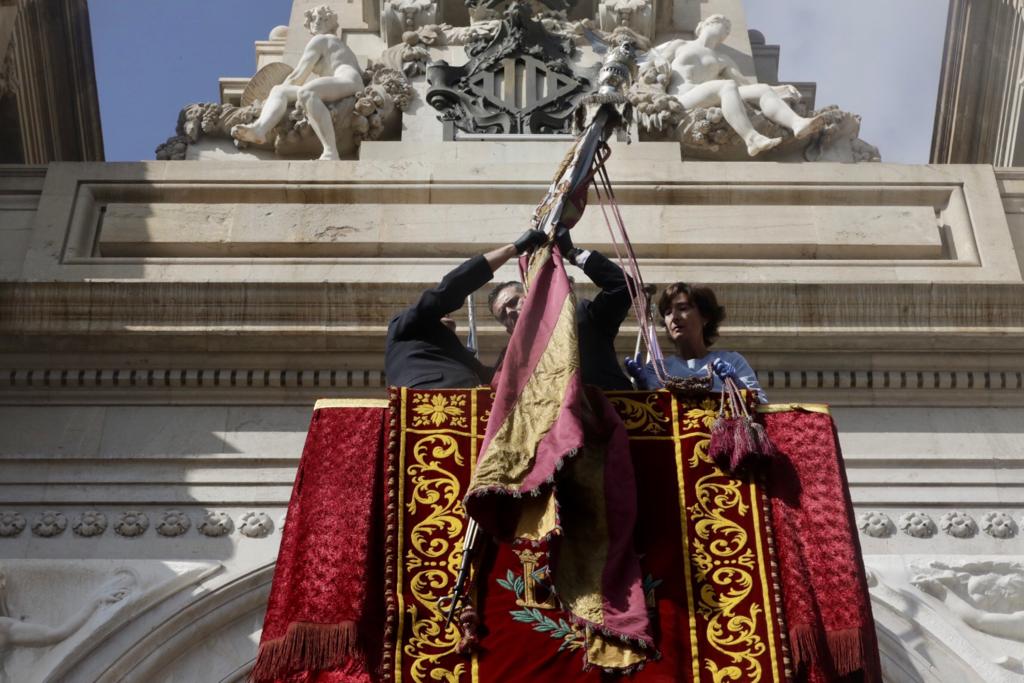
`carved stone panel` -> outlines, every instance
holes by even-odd
[[[381,11],[381,36],[387,46],[394,46],[401,42],[403,33],[417,30],[425,26],[437,23],[439,18],[439,4],[434,0],[384,0]]]
[[[427,70],[429,88],[426,101],[441,113],[440,119],[467,133],[534,134],[569,133],[572,127],[572,114],[590,86],[589,80],[574,71],[569,59],[573,48],[571,40],[565,36],[552,34],[530,16],[530,8],[524,2],[508,8],[494,38],[480,37],[471,39],[465,47],[471,61],[462,66],[452,66],[444,62],[433,63]]]

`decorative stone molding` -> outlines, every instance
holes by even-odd
[[[62,534],[67,526],[67,519],[65,515],[58,511],[43,511],[36,519],[33,523],[32,528],[33,534],[43,537],[53,537]]]
[[[149,526],[149,521],[148,517],[144,512],[138,511],[125,511],[120,514],[113,528],[117,534],[126,537],[138,537],[145,533]]]
[[[203,522],[198,527],[199,532],[206,536],[213,538],[229,535],[233,531],[234,527],[233,521],[228,513],[220,511],[209,511],[205,514]]]
[[[936,526],[933,520],[925,512],[913,511],[902,515],[899,520],[899,528],[908,535],[917,538],[931,538],[936,532]]]
[[[654,39],[656,27],[656,8],[654,0],[601,0],[598,7],[598,15],[599,25],[602,31],[610,32],[619,27],[629,28],[650,40]]]
[[[156,528],[157,533],[166,537],[173,537],[182,535],[191,528],[191,520],[187,514],[178,510],[169,510],[164,512],[161,519]]]
[[[438,19],[438,2],[434,0],[384,0],[382,4],[380,25],[382,38],[387,46],[394,46],[403,40],[406,33],[415,32],[419,29],[431,24],[436,24]]]
[[[102,535],[105,531],[108,525],[108,521],[106,515],[99,511],[86,511],[79,514],[72,527],[75,534],[79,536],[88,538]]]
[[[966,513],[958,511],[945,512],[940,518],[939,528],[944,531],[949,535],[958,538],[970,538],[976,535],[978,530],[978,526],[974,519]]]
[[[871,511],[862,513],[858,517],[858,527],[867,535],[876,538],[885,538],[891,536],[895,531],[895,526],[891,519],[885,514],[881,512]]]
[[[240,519],[239,528],[240,533],[245,536],[251,538],[262,538],[266,537],[272,533],[274,528],[273,520],[264,512],[254,512],[250,511],[243,514]]]
[[[989,535],[995,538],[1004,539],[1011,538],[1017,534],[1017,526],[1011,516],[1003,512],[987,512],[982,517],[982,529]]]
[[[21,534],[25,528],[26,524],[25,518],[19,513],[15,511],[0,511],[0,537],[9,538],[17,536]]]

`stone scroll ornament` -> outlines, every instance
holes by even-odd
[[[455,128],[468,133],[501,134],[536,134],[571,133],[573,125],[573,113],[590,88],[589,78],[574,69],[570,58],[575,47],[573,38],[563,33],[553,33],[532,15],[532,7],[524,1],[509,4],[492,37],[486,33],[470,37],[464,49],[471,60],[461,66],[453,66],[443,61],[434,62],[427,68],[427,79],[430,87],[426,95],[427,102],[440,113],[439,119],[453,124]]]
[[[156,158],[163,160],[186,159],[187,148],[204,137],[233,139],[237,147],[271,151],[282,158],[316,158],[330,160],[353,157],[363,139],[376,140],[389,136],[397,139],[400,126],[400,113],[408,108],[414,93],[403,72],[378,64],[362,71],[354,54],[337,35],[338,16],[324,5],[306,12],[306,25],[312,35],[296,67],[274,62],[265,66],[251,79],[242,96],[240,105],[205,103],[187,105],[179,114],[176,134],[156,149]]]
[[[741,73],[733,60],[720,48],[731,30],[731,23],[724,15],[706,17],[697,27],[695,40],[675,39],[654,47],[642,64],[638,78],[630,90],[630,100],[636,109],[642,140],[677,140],[681,144],[684,157],[714,160],[743,160],[755,157],[776,160],[839,161],[880,161],[878,149],[858,138],[861,118],[832,106],[810,112],[800,103],[801,95],[796,86],[765,84]]]

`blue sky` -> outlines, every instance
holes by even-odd
[[[940,0],[859,0],[855,3],[817,0],[746,0],[748,26],[764,32],[767,42],[781,45],[780,79],[818,82],[817,105],[835,104],[863,116],[862,137],[881,149],[883,161],[924,164],[928,159],[946,15],[947,3]],[[88,0],[107,161],[153,159],[155,147],[173,133],[178,112],[185,104],[218,100],[218,77],[252,75],[255,66],[254,41],[266,38],[273,26],[287,23],[292,3],[288,0]]]

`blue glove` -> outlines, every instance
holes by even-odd
[[[661,388],[661,384],[655,375],[650,371],[646,365],[642,364],[634,357],[627,356],[623,359],[627,374],[635,380],[637,388],[643,390],[655,390]]]
[[[740,382],[737,372],[732,364],[722,359],[715,359],[712,363],[712,370],[723,382],[728,378],[732,378],[734,382]]]

